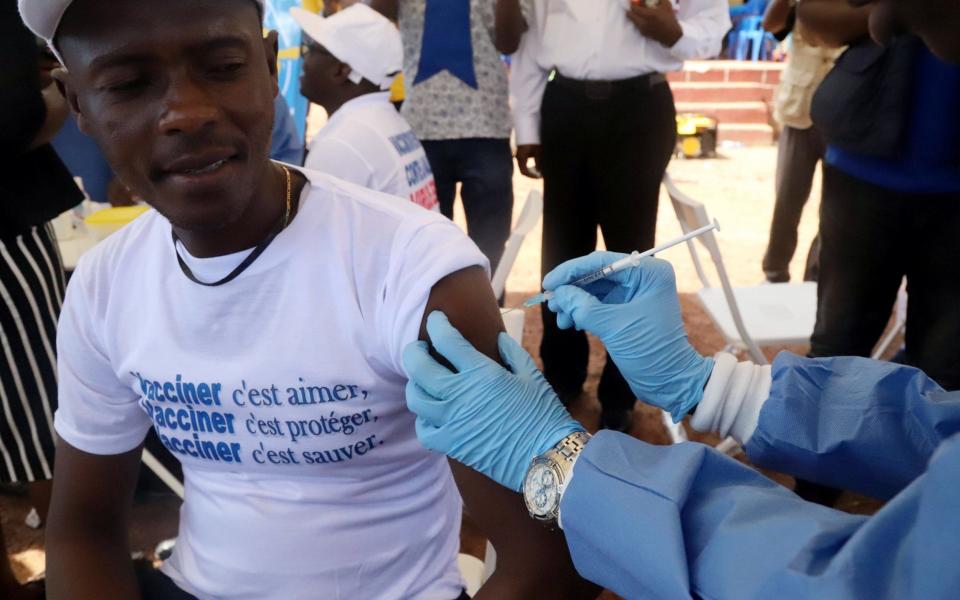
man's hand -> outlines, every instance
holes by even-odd
[[[645,0],[631,0],[631,5],[626,14],[628,19],[634,24],[641,34],[669,48],[673,47],[683,36],[683,30],[675,14],[670,0],[660,0],[655,7],[648,7]]]
[[[540,144],[517,145],[516,158],[520,172],[525,176],[531,178],[538,179],[542,176],[540,168],[541,148]],[[531,168],[528,163],[532,158],[533,162],[533,167]]]
[[[643,401],[668,411],[677,423],[702,399],[704,387],[713,369],[713,360],[700,356],[689,343],[682,319],[673,268],[667,261],[647,257],[637,267],[620,271],[582,288],[567,284],[611,264],[627,255],[611,252],[595,252],[590,255],[566,262],[547,274],[542,286],[555,294],[547,306],[557,314],[557,326],[562,329],[577,327],[599,337],[636,396]]]
[[[510,55],[517,51],[523,34],[528,28],[522,13],[519,0],[496,0],[495,6],[494,43],[495,48],[503,54]]]
[[[498,339],[499,353],[509,371],[481,353],[454,328],[442,312],[434,312],[428,318],[427,329],[434,348],[457,369],[453,372],[430,356],[428,344],[422,341],[408,345],[403,354],[404,365],[410,377],[406,392],[408,408],[418,416],[416,423],[417,436],[426,447],[445,454],[493,479],[511,490],[518,491],[531,459],[547,450],[571,433],[585,430],[569,414],[530,357],[507,333],[500,333]]]

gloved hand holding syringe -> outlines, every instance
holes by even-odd
[[[605,267],[569,283],[569,285],[584,287],[591,283],[605,278],[616,272],[629,268],[634,268],[638,266],[643,258],[652,256],[674,246],[695,238],[711,230],[720,230],[719,224],[715,219],[712,224],[702,227],[664,244],[643,252],[635,251],[631,254]],[[553,296],[553,292],[545,291],[522,302],[525,309],[550,300]]]

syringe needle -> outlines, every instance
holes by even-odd
[[[718,221],[714,220],[712,224],[704,226],[666,243],[641,253],[636,253],[602,269],[569,283],[568,285],[580,285],[593,282],[598,279],[607,277],[612,273],[621,269],[638,266],[641,259],[654,255],[679,244],[686,242],[712,230],[721,230]],[[529,298],[523,302],[523,307],[530,308],[553,298],[553,292],[546,291]]]

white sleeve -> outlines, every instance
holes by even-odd
[[[423,218],[417,218],[415,223],[404,223],[396,234],[390,253],[390,265],[386,276],[383,292],[378,296],[383,299],[378,314],[378,328],[396,372],[405,374],[401,355],[405,346],[418,339],[427,301],[434,285],[447,275],[472,266],[483,266],[489,277],[489,262],[473,242],[452,222],[436,214],[423,211]]]
[[[731,27],[729,12],[729,3],[725,0],[684,0],[679,3],[678,18],[683,31],[683,36],[670,50],[671,54],[679,60],[702,59],[714,58],[720,53],[724,37]]]
[[[59,436],[75,448],[92,454],[105,455],[121,454],[137,447],[143,440],[152,423],[138,403],[138,396],[121,382],[112,367],[102,339],[103,325],[90,308],[94,296],[86,286],[82,273],[83,261],[68,286],[57,333],[58,375],[58,391],[59,405],[55,415],[55,428]]]
[[[511,65],[510,86],[510,95],[516,134],[516,144],[521,145],[540,143],[540,113],[543,96],[549,75],[549,71],[541,67],[537,60],[540,51],[541,41],[543,32],[535,11],[528,3],[522,7],[528,24],[528,29],[522,37],[518,51],[513,56]]]
[[[305,161],[305,168],[325,173],[370,189],[376,189],[374,178],[376,173],[365,157],[352,146],[341,140],[330,137],[318,141],[311,146]]]
[[[721,352],[714,357],[714,367],[704,391],[703,397],[691,418],[690,424],[696,431],[716,433],[723,437],[731,435],[741,444],[746,444],[756,429],[760,413],[769,396],[772,383],[771,365],[757,365],[749,361],[739,362],[732,354]]]

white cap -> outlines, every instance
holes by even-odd
[[[63,62],[57,50],[53,45],[53,41],[63,16],[73,0],[19,0],[19,10],[22,18],[27,27],[36,35],[45,40],[61,62]],[[259,6],[263,9],[264,0],[254,0]]]
[[[321,45],[340,61],[349,65],[352,71],[350,80],[358,84],[361,77],[384,89],[389,88],[396,74],[402,69],[403,49],[398,29],[389,19],[365,4],[357,3],[327,18],[300,8],[292,8],[290,13],[306,34]]]

